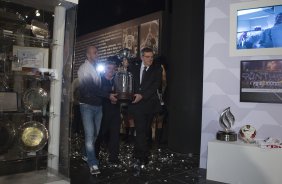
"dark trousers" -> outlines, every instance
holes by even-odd
[[[82,134],[84,130],[83,129],[83,125],[81,115],[80,109],[80,105],[78,104],[74,104],[73,107],[73,121],[71,126],[72,130],[72,133]]]
[[[140,112],[135,112],[134,115],[134,120],[136,132],[135,144],[134,151],[134,157],[141,160],[141,161],[146,160],[148,159],[149,153],[149,149],[147,140],[148,138],[148,128],[153,118],[153,113],[148,113],[148,114]]]
[[[96,142],[96,147],[99,151],[101,143],[105,143],[107,146],[109,153],[109,160],[113,161],[118,159],[119,149],[119,144],[120,130],[121,120],[119,108],[118,108],[114,105],[105,105],[103,108],[103,117],[100,131],[98,139]]]

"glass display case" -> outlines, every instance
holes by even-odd
[[[65,175],[68,175],[69,146],[63,146],[59,149],[59,145],[69,145],[68,138],[68,133],[60,136],[60,132],[68,130],[69,122],[69,118],[62,117],[69,113],[67,108],[71,102],[68,96],[71,89],[71,73],[75,32],[76,8],[75,3],[64,1],[37,1],[33,0],[26,2],[21,0],[9,1],[10,2],[0,0],[0,114],[0,176],[3,175],[49,168],[57,170]],[[63,22],[62,27],[58,27],[58,22]],[[57,63],[61,63],[61,68]],[[58,162],[53,162],[54,158]]]

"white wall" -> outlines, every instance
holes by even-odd
[[[234,128],[237,133],[240,127],[246,124],[252,124],[258,131],[257,138],[265,138],[269,136],[280,138],[282,138],[282,104],[246,103],[241,103],[239,99],[240,83],[239,77],[240,75],[240,60],[263,59],[282,58],[282,56],[266,56],[244,57],[229,57],[229,9],[230,4],[249,1],[254,1],[252,0],[206,0],[205,19],[205,35],[204,66],[203,97],[202,120],[201,153],[200,168],[206,168],[207,154],[207,142],[215,139],[216,132],[220,129],[218,122],[219,115],[223,109],[230,106],[236,120]]]

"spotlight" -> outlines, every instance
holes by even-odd
[[[101,63],[97,65],[96,69],[99,73],[103,73],[105,71],[105,67],[103,63],[102,65]]]
[[[28,15],[25,15],[26,20],[28,17]]]
[[[35,14],[38,18],[40,15],[40,14],[39,10],[37,10],[36,9]]]

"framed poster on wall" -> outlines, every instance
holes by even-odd
[[[115,57],[119,53],[121,49],[126,48],[131,50],[131,56],[134,61],[139,59],[140,50],[144,47],[152,47],[158,56],[162,51],[161,43],[162,25],[162,18],[163,12],[159,11],[145,16],[134,19],[115,25],[84,35],[80,36],[76,39],[75,50],[75,61],[73,65],[73,77],[76,78],[77,76],[77,72],[81,64],[85,63],[85,49],[90,45],[94,45],[98,48],[99,52],[99,61],[104,62],[111,57]]]
[[[140,25],[140,50],[141,50],[145,47],[149,47],[153,49],[155,55],[157,55],[159,51],[159,20],[152,20],[154,21],[147,22]]]
[[[16,60],[13,62],[12,63],[12,70],[15,71],[22,71],[23,66],[24,67],[31,68],[48,68],[48,64],[49,50],[48,48],[26,47],[20,46],[13,46],[13,56],[16,56]]]
[[[132,26],[123,29],[123,48],[126,48],[130,50],[131,52],[132,57],[137,57],[138,49],[138,26]]]
[[[230,56],[245,56],[268,55],[281,55],[282,51],[282,0],[263,0],[259,1],[246,2],[242,3],[231,4],[230,9]]]
[[[247,60],[241,61],[241,65],[240,88],[240,102],[251,102],[274,103],[282,103],[282,59],[274,59],[272,60]]]

